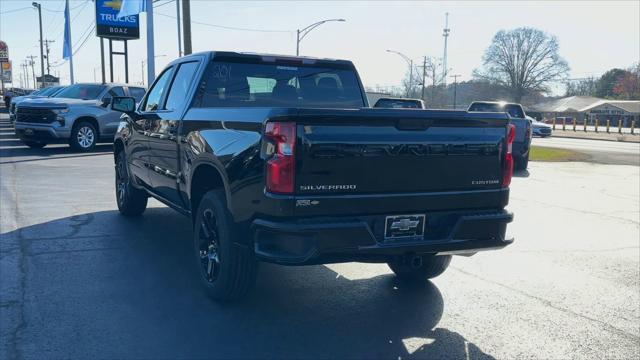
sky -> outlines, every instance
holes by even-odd
[[[445,22],[445,13],[449,12],[448,66],[451,74],[459,74],[458,82],[471,79],[473,70],[481,66],[483,53],[498,30],[525,27],[537,28],[557,37],[560,44],[560,55],[570,64],[570,78],[597,76],[614,67],[626,68],[640,60],[640,1],[356,1],[229,1],[191,0],[192,18],[192,42],[194,51],[217,50],[240,51],[295,55],[296,30],[323,19],[344,18],[346,22],[329,22],[315,29],[301,42],[301,55],[318,57],[347,59],[355,62],[365,86],[399,86],[408,68],[406,63],[400,56],[384,51],[388,49],[404,53],[419,64],[423,56],[442,57],[444,41],[442,35]],[[8,44],[17,87],[21,63],[30,55],[36,55],[36,75],[40,75],[38,17],[29,0],[0,0],[0,39]],[[94,30],[80,49],[80,44],[95,22],[95,6],[91,0],[70,0],[72,38],[76,52],[74,60],[76,82],[93,82],[95,75],[100,82],[100,46]],[[169,62],[178,57],[178,43],[175,1],[158,0],[154,7],[156,66],[157,74]],[[69,64],[62,59],[64,0],[41,0],[44,38],[56,41],[51,46],[52,74],[61,76],[61,83],[69,83]],[[146,59],[146,14],[141,16],[141,40],[129,41],[129,60],[130,82],[140,84],[142,80],[142,61]],[[124,82],[124,58],[114,56],[114,80]],[[252,31],[219,28],[200,23],[248,29]],[[121,42],[114,42],[114,50],[122,50]],[[559,93],[564,90],[559,83],[553,90]],[[108,79],[108,54],[105,58]]]

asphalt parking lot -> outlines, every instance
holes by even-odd
[[[516,216],[508,231],[516,238],[515,244],[505,250],[455,258],[446,274],[415,288],[396,282],[387,265],[347,264],[291,268],[268,265],[261,266],[257,285],[245,302],[225,306],[211,302],[201,293],[191,267],[190,221],[155,201],[139,220],[119,217],[114,200],[112,146],[103,144],[90,154],[75,154],[63,145],[34,150],[23,146],[13,136],[5,114],[0,114],[0,358],[389,358],[461,358],[480,359],[503,358],[636,358],[640,357],[640,166],[582,163],[531,163],[528,171],[513,179],[510,208]]]

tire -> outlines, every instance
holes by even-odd
[[[208,296],[217,301],[230,301],[239,299],[246,295],[253,285],[255,281],[257,269],[257,263],[252,249],[234,243],[234,237],[238,236],[231,215],[227,209],[224,192],[220,190],[211,190],[204,195],[195,214],[193,237],[194,251],[194,258],[199,278]]]
[[[74,125],[69,142],[70,146],[76,151],[87,152],[92,150],[95,146],[98,139],[98,134],[97,130],[94,125],[87,121],[81,121]]]
[[[124,151],[120,151],[117,156],[115,170],[115,178],[116,200],[118,208],[121,214],[125,216],[137,216],[142,214],[147,207],[148,197],[147,193],[143,190],[138,189],[133,186],[129,173]]]
[[[33,141],[23,141],[24,144],[31,148],[38,149],[40,149],[46,146],[47,144],[45,143]]]
[[[394,259],[388,262],[388,265],[399,279],[414,282],[419,282],[439,276],[447,269],[451,261],[452,257],[451,255],[444,255],[440,256],[430,255],[421,256],[422,262],[418,267],[417,264],[411,264],[412,261],[406,257],[402,257]]]

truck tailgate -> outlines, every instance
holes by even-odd
[[[469,118],[464,112],[364,109],[323,111],[302,110],[296,120],[298,141],[296,153],[295,195],[342,195],[398,193],[413,193],[488,190],[501,188],[502,174],[502,161],[506,131],[506,122],[487,113],[478,114],[477,118]]]

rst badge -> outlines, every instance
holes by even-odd
[[[387,216],[385,220],[385,240],[404,238],[423,238],[426,219],[425,215],[421,214],[409,215]]]

